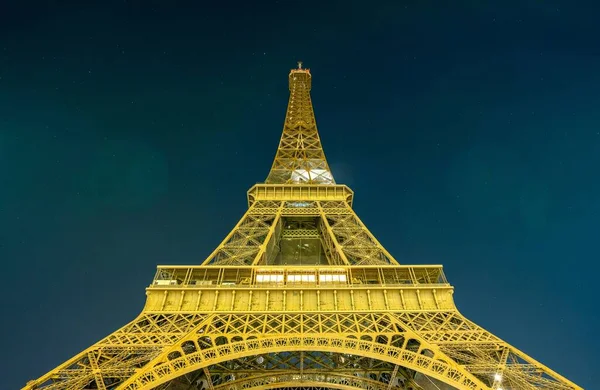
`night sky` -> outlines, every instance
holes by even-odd
[[[600,44],[599,5],[574,1],[499,1],[487,6],[478,1],[274,1],[202,2],[205,6],[173,1],[105,1],[99,6],[6,0],[0,4],[0,237],[3,364],[0,389],[17,389],[133,319],[140,311],[157,264],[200,264],[220,242],[246,210],[246,189],[266,178],[279,140],[288,99],[287,74],[301,59],[313,74],[313,101],[322,141],[335,179],[355,190],[355,210],[383,245],[403,264],[443,264],[461,313],[583,387],[594,388],[592,370],[597,368],[598,293],[597,282],[600,228]]]

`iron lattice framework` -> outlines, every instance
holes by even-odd
[[[153,282],[147,289],[147,302],[141,314],[133,321],[23,388],[27,389],[61,390],[98,389],[104,390],[179,389],[235,390],[246,389],[438,389],[577,389],[581,388],[462,316],[453,302],[453,290],[439,265],[400,265],[376,240],[352,209],[353,193],[347,186],[335,184],[321,145],[310,98],[311,72],[300,65],[289,74],[290,98],[282,136],[273,165],[265,183],[253,186],[248,192],[248,210],[228,236],[200,266],[159,266]]]

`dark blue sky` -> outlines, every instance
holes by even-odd
[[[287,73],[301,59],[313,72],[313,100],[323,144],[336,180],[354,188],[356,212],[398,261],[405,264],[443,264],[456,293],[457,306],[466,316],[585,388],[592,388],[592,368],[597,367],[598,340],[591,338],[600,327],[596,282],[600,221],[600,84],[599,7],[571,1],[505,1],[483,6],[479,2],[345,1],[227,2],[201,7],[182,2],[107,1],[101,6],[25,1],[18,8],[3,1],[0,6],[0,260],[5,274],[2,284],[4,373],[0,377],[0,389],[19,388],[134,318],[141,310],[156,264],[199,264],[238,221],[246,207],[245,190],[267,176],[279,139],[288,98]]]

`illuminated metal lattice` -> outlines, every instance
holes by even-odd
[[[65,390],[220,389],[401,389],[581,389],[574,384],[462,316],[453,302],[453,290],[439,265],[401,265],[376,240],[352,209],[353,193],[347,186],[336,184],[323,153],[310,98],[312,75],[300,65],[289,74],[290,98],[283,131],[276,157],[265,183],[253,186],[248,192],[248,210],[225,239],[199,266],[160,266],[147,292],[147,302],[141,314],[133,321],[28,385],[23,389]]]

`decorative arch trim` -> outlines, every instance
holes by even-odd
[[[161,362],[130,377],[120,388],[124,390],[148,390],[188,373],[218,363],[233,359],[268,353],[299,351],[315,351],[351,354],[383,361],[403,366],[439,380],[460,390],[489,390],[490,388],[471,375],[441,360],[416,352],[370,341],[331,335],[320,335],[289,336],[281,335],[258,339],[248,339],[205,349],[196,350],[169,360]]]
[[[239,388],[247,390],[254,389],[273,389],[289,387],[295,388],[304,387],[322,387],[349,390],[363,389],[376,390],[388,390],[388,384],[370,379],[348,375],[332,373],[323,374],[319,373],[312,373],[298,374],[294,373],[272,374],[268,374],[235,380],[221,385],[214,386],[214,390],[223,390],[233,388]]]

